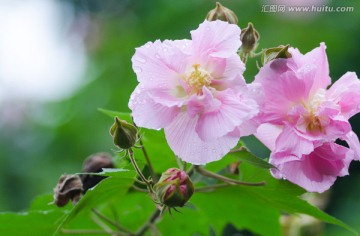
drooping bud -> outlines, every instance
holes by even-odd
[[[64,206],[71,200],[74,205],[78,202],[82,195],[83,187],[80,177],[77,175],[62,175],[59,180],[58,183],[54,189],[54,202],[58,207],[62,207]]]
[[[217,1],[215,9],[211,10],[207,15],[206,20],[210,21],[214,21],[218,20],[225,21],[231,24],[236,24],[238,23],[238,19],[235,13],[231,10],[223,6],[218,2]]]
[[[241,31],[240,40],[241,38],[242,43],[241,48],[240,48],[243,53],[247,54],[254,50],[255,49],[260,38],[260,37],[259,33],[256,30],[251,22],[249,22],[247,27]]]
[[[98,173],[102,171],[102,168],[115,168],[114,164],[110,155],[106,153],[96,153],[86,158],[84,162],[82,172],[85,173]],[[83,174],[81,178],[83,185],[84,192],[86,192],[88,189],[93,187],[106,177],[102,176]]]
[[[115,122],[110,129],[110,134],[112,135],[113,139],[115,145],[122,149],[128,149],[132,147],[136,142],[138,138],[138,130],[134,125],[130,124],[125,121],[121,120],[117,117],[115,117]]]
[[[157,200],[166,206],[171,207],[182,207],[191,197],[194,191],[194,188],[190,178],[189,178],[185,172],[180,170],[176,168],[171,168],[162,174],[162,175],[158,183],[154,184],[154,190],[156,194]]]
[[[283,46],[284,45],[280,45],[280,46],[272,48],[269,48],[263,51],[261,59],[263,65],[275,59],[282,58],[291,58],[292,56],[288,51],[289,45]]]

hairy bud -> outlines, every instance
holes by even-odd
[[[254,50],[256,47],[260,37],[259,33],[257,32],[252,23],[249,22],[247,27],[241,31],[241,33],[240,38],[242,42],[241,49],[243,53],[247,54]]]
[[[82,172],[85,173],[97,173],[101,172],[103,168],[115,168],[114,164],[110,155],[106,153],[96,153],[86,158],[84,162]],[[88,189],[93,187],[106,177],[102,176],[83,174],[81,178],[83,185],[84,192],[86,192]]]
[[[157,198],[160,202],[166,206],[171,207],[182,207],[191,197],[194,191],[194,188],[190,178],[189,178],[185,172],[175,168],[171,168],[162,174],[162,175],[158,183],[154,185],[154,189]]]
[[[292,56],[288,51],[289,45],[283,46],[284,45],[280,45],[280,46],[272,48],[269,48],[263,51],[261,60],[263,65],[275,59],[282,58],[291,58]]]
[[[216,8],[210,11],[207,15],[206,20],[210,21],[214,21],[218,20],[225,21],[231,24],[236,24],[238,23],[238,19],[235,13],[231,10],[223,6],[218,2],[216,4]]]
[[[54,189],[54,202],[57,206],[62,207],[64,206],[71,200],[74,205],[78,202],[82,195],[83,187],[80,177],[77,175],[62,175],[59,180],[58,183]]]
[[[125,121],[121,120],[117,117],[115,117],[115,122],[110,129],[110,134],[112,135],[113,139],[115,145],[122,149],[128,149],[135,145],[136,142],[138,138],[138,130],[134,125],[130,124]]]

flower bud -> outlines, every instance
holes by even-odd
[[[206,20],[210,21],[214,21],[218,20],[225,21],[231,24],[236,24],[238,23],[238,19],[235,13],[231,10],[223,6],[218,2],[216,4],[216,8],[210,11],[207,15]]]
[[[86,158],[84,162],[82,172],[85,173],[97,173],[101,172],[103,168],[115,168],[114,164],[110,155],[106,153],[96,153]],[[84,192],[86,192],[88,189],[93,187],[106,177],[102,176],[83,174],[82,173],[81,178],[83,185]]]
[[[125,121],[121,120],[117,117],[115,117],[115,122],[110,129],[110,134],[112,135],[113,139],[115,145],[122,149],[128,149],[132,147],[136,142],[138,138],[138,130],[134,125],[130,124]]]
[[[253,26],[253,24],[249,22],[247,27],[241,31],[240,38],[242,42],[241,49],[243,53],[247,54],[254,50],[256,47],[260,37],[259,33],[256,30]]]
[[[157,198],[160,202],[166,206],[171,207],[182,207],[191,197],[194,191],[194,188],[190,178],[189,178],[185,172],[175,168],[170,168],[164,173],[162,175],[158,183],[154,184],[154,189]]]
[[[292,56],[288,51],[289,45],[284,46],[282,45],[279,46],[274,48],[269,48],[263,51],[261,60],[263,65],[275,59],[282,58],[291,58]]]
[[[54,202],[58,207],[62,207],[66,205],[69,201],[71,198],[72,203],[75,204],[78,202],[82,195],[83,187],[80,177],[77,175],[62,175],[60,178],[58,183],[54,189]]]

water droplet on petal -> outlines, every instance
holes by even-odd
[[[146,63],[146,58],[145,58],[138,56],[137,55],[136,60],[141,63]]]
[[[139,67],[134,67],[135,74],[136,73],[141,73],[142,71],[143,70]]]

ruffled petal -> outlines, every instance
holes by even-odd
[[[199,137],[195,131],[195,127],[198,121],[198,117],[190,118],[186,112],[183,112],[173,120],[173,122],[165,128],[165,134],[169,145],[176,155],[186,162],[191,163],[197,165],[201,165],[205,164],[209,162],[215,161],[220,159],[234,147],[238,142],[239,133],[235,130],[235,131],[228,134],[215,140],[208,142],[202,141]]]
[[[344,75],[331,86],[327,93],[327,97],[337,103],[341,107],[341,111],[343,115],[349,118],[356,114],[360,112],[360,107],[359,103],[360,99],[360,81],[357,76],[355,72],[348,72]]]
[[[241,99],[233,90],[229,89],[221,92],[217,92],[214,99],[220,102],[220,105],[215,109],[208,110],[208,108],[204,106],[204,111],[199,116],[198,122],[196,126],[196,131],[201,139],[205,141],[213,140],[223,136],[227,134],[243,123],[243,121],[246,121],[254,117],[258,112],[258,107],[256,102],[250,99]]]
[[[136,88],[132,94],[129,103],[129,107],[132,111],[132,115],[135,123],[139,126],[152,129],[156,129],[163,128],[166,126],[177,116],[181,109],[176,106],[169,107],[153,101],[146,90],[143,89],[141,84],[136,87]]]
[[[342,139],[346,141],[349,146],[350,149],[354,151],[354,160],[360,160],[360,144],[359,139],[355,132],[351,131],[344,137]]]
[[[167,41],[163,43],[157,39],[154,43],[150,42],[136,49],[134,56],[132,57],[133,69],[137,76],[138,81],[148,88],[165,87],[174,87],[178,84],[179,74],[184,72],[186,68],[188,55],[187,55],[179,48],[182,43],[184,45],[189,41],[185,40],[179,40],[174,43],[173,41]]]
[[[348,168],[351,161],[352,151],[339,145],[332,143],[326,143],[321,146],[316,148],[313,152],[308,155],[304,155],[301,159],[287,162],[277,166],[277,169],[271,170],[276,178],[283,177],[296,184],[311,192],[324,192],[332,186],[338,176],[343,176],[348,174]]]
[[[293,155],[299,157],[303,155],[311,153],[314,149],[314,145],[312,141],[298,135],[293,127],[288,126],[284,126],[283,130],[278,137],[275,143],[275,147],[274,152],[282,153],[286,153],[288,155]]]
[[[326,47],[325,43],[320,43],[320,47],[316,48],[309,52],[303,55],[296,49],[290,48],[289,51],[292,55],[292,60],[294,60],[297,66],[297,73],[302,73],[310,70],[314,70],[315,72],[313,76],[304,77],[306,85],[307,84],[310,86],[311,94],[315,94],[318,89],[325,89],[331,83],[331,79],[329,76],[329,68],[327,56],[326,51]]]
[[[192,39],[193,43],[193,52],[195,56],[197,55],[198,59],[202,59],[209,56],[224,58],[230,57],[236,53],[238,49],[241,45],[240,36],[241,30],[237,25],[228,23],[223,21],[218,20],[216,21],[205,21],[201,24],[200,24],[199,28],[191,32]]]
[[[254,134],[256,138],[258,138],[270,151],[275,150],[275,143],[278,137],[281,133],[282,131],[282,127],[277,125],[274,125],[267,123],[263,124],[261,124],[258,128],[255,134]]]

